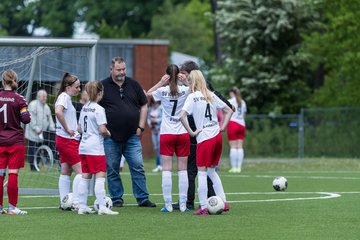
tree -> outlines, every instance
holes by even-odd
[[[72,37],[74,30],[74,24],[77,18],[76,0],[54,0],[50,1],[46,0],[39,0],[35,2],[37,11],[38,19],[38,25],[47,29],[49,32],[46,36],[57,37]]]
[[[31,23],[33,18],[30,13],[29,9],[31,4],[26,5],[24,0],[2,0],[0,3],[0,35],[23,36],[28,36],[32,35],[32,29],[28,27]]]
[[[77,13],[75,6],[77,1],[71,0],[55,0],[51,1],[45,0],[36,0],[32,1],[24,0],[2,0],[0,4],[0,34],[14,36],[32,36],[36,28],[42,27],[49,31],[44,35],[54,37],[72,37],[74,30],[74,23],[76,19]]]
[[[333,107],[340,106],[360,106],[360,77],[359,73],[360,67],[360,37],[357,33],[360,27],[360,2],[353,0],[337,0],[339,1],[324,0],[320,9],[322,13],[321,25],[318,30],[306,37],[304,47],[302,52],[310,57],[314,69],[320,64],[323,64],[325,69],[325,78],[324,85],[315,92],[312,103],[313,106],[329,106]]]
[[[174,5],[170,0],[166,0],[160,9],[159,13],[153,17],[152,21],[151,30],[148,36],[150,38],[160,38],[169,39],[170,43],[170,49],[173,51],[177,51],[196,56],[209,61],[214,61],[213,44],[213,35],[211,11],[211,6],[208,1],[192,0],[187,4],[182,4]]]
[[[313,28],[313,21],[317,18],[317,14],[307,2],[288,0],[223,0],[218,2],[218,10],[216,16],[219,33],[223,42],[222,49],[224,53],[225,64],[222,73],[226,76],[214,76],[223,86],[226,81],[231,84],[240,85],[243,94],[252,112],[297,113],[300,107],[306,106],[311,93],[311,85],[312,75],[309,69],[308,57],[298,52],[302,42],[301,34]]]
[[[89,31],[100,34],[100,38],[104,25],[104,23],[115,31],[118,29],[122,29],[130,34],[128,38],[144,38],[150,30],[152,16],[156,13],[159,6],[161,6],[164,0],[154,0],[150,1],[144,0],[131,1],[123,0],[114,1],[110,0],[104,0],[100,1],[96,0],[79,0],[79,13],[80,19],[86,22]],[[126,21],[126,27],[124,24]]]

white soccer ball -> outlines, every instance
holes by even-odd
[[[212,196],[207,199],[207,207],[210,214],[221,214],[223,212],[225,204],[221,198],[217,196]]]
[[[110,197],[106,196],[105,198],[106,206],[107,208],[112,209],[113,205],[113,203]],[[94,205],[94,209],[95,211],[99,211],[99,205],[97,200],[95,198]]]
[[[286,178],[282,176],[280,176],[276,177],[273,181],[273,188],[277,191],[282,191],[286,190],[286,189],[288,185],[287,179]]]
[[[73,202],[73,193],[67,193],[69,194],[65,195],[61,201],[61,206],[64,210],[68,210],[71,209]]]

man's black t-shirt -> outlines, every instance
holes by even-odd
[[[138,82],[131,78],[126,77],[124,82],[121,88],[113,81],[111,76],[101,81],[104,87],[104,94],[102,99],[99,103],[105,110],[107,121],[107,127],[111,133],[111,137],[116,141],[125,142],[135,133],[139,125],[140,114],[140,110],[143,105],[147,104],[147,99],[142,88]]]

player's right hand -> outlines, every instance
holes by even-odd
[[[203,129],[197,129],[192,136],[193,137],[197,136],[202,130]]]

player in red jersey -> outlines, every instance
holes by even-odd
[[[21,123],[28,124],[31,119],[28,110],[28,104],[22,95],[16,93],[17,86],[17,75],[15,71],[11,70],[6,70],[2,75],[2,79],[3,89],[0,93],[0,214],[6,213],[3,207],[3,201],[4,181],[6,174],[6,170],[8,167],[8,183],[7,187],[9,207],[7,213],[11,215],[26,214],[28,213],[16,207],[18,200],[18,177],[19,169],[24,167],[24,156],[25,152],[24,133]]]

